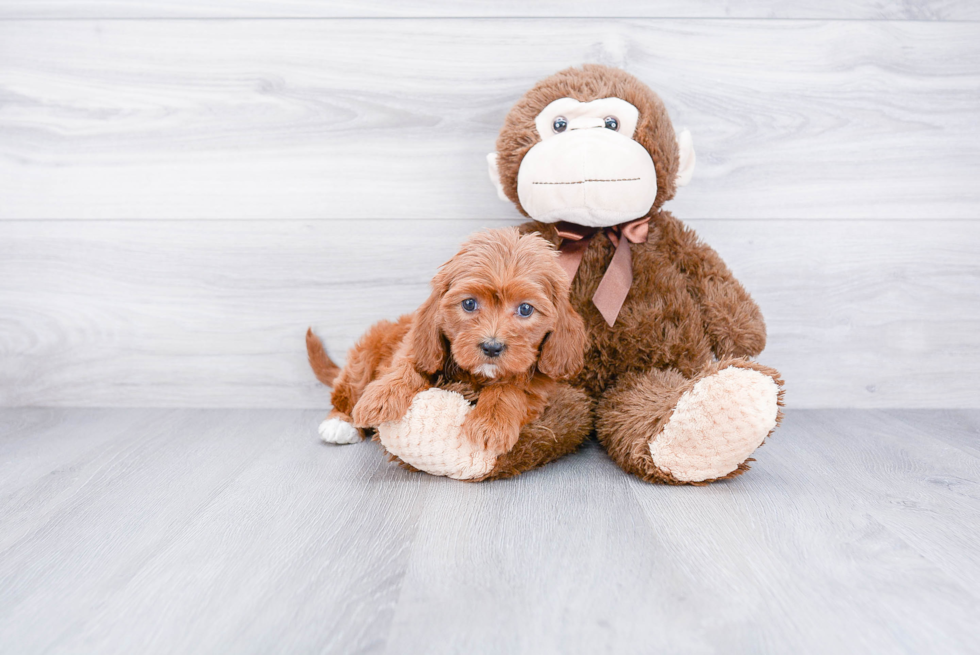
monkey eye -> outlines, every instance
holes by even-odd
[[[473,298],[468,298],[462,301],[461,305],[464,311],[468,312],[472,312],[476,310],[477,306],[477,301]]]
[[[534,307],[527,303],[523,303],[519,305],[517,312],[519,316],[526,318],[532,315]]]
[[[604,120],[604,126],[609,129],[617,131],[619,127],[619,123],[617,118],[613,116],[607,116]]]
[[[553,125],[553,129],[555,133],[560,133],[565,131],[567,127],[567,121],[564,117],[560,116],[554,119]]]

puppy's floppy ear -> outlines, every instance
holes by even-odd
[[[441,300],[448,288],[448,281],[444,271],[440,271],[432,280],[432,293],[415,314],[412,326],[407,336],[407,340],[412,345],[415,367],[424,373],[431,374],[439,370],[443,365],[445,357],[445,352],[438,320]]]
[[[554,329],[546,338],[541,348],[538,367],[541,372],[555,379],[569,378],[577,374],[583,366],[586,335],[583,320],[573,308],[568,298],[567,283],[563,289],[559,288],[555,300],[557,315]]]

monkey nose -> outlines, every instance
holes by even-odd
[[[492,340],[485,341],[480,344],[480,348],[484,355],[490,358],[496,358],[502,353],[506,345],[495,339],[490,339]]]

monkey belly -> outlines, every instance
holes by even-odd
[[[588,336],[584,367],[573,383],[597,397],[620,376],[626,373],[673,368],[690,378],[712,360],[711,342],[705,329],[700,305],[689,290],[689,279],[653,244],[641,244],[634,248],[634,283],[614,325],[610,327],[592,302],[592,296],[613,253],[610,244],[597,244],[596,252],[590,250],[579,272],[573,292],[572,304],[585,320]]]
[[[673,320],[669,317],[647,315],[645,320],[630,321],[610,328],[601,318],[597,324],[589,326],[590,342],[586,352],[584,369],[572,382],[573,386],[585,389],[592,397],[598,397],[618,378],[628,373],[638,373],[658,369],[676,369],[686,377],[693,377],[713,360],[709,340],[700,325],[700,314],[695,314],[682,321]]]

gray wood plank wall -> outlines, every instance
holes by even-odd
[[[661,92],[677,125],[691,129],[699,158],[694,180],[668,207],[718,249],[764,308],[771,333],[763,360],[785,373],[791,407],[980,407],[980,262],[980,22],[976,2],[688,3],[563,3],[405,3],[233,2],[0,2],[0,405],[323,407],[327,396],[306,371],[301,332],[313,323],[339,356],[373,320],[411,310],[425,294],[427,279],[470,231],[519,221],[515,209],[498,201],[486,177],[484,158],[509,107],[532,82],[566,66],[592,61],[622,66]]]
[[[829,0],[818,2],[791,0],[621,0],[613,3],[588,0],[541,0],[534,2],[515,0],[415,0],[408,2],[393,0],[343,0],[327,2],[319,0],[0,0],[0,18],[187,18],[191,17],[242,18],[421,17],[537,17],[551,19],[563,17],[645,17],[855,19],[896,20],[967,20],[980,18],[980,7],[970,0]]]
[[[980,26],[975,23],[743,20],[304,20],[1,21],[0,38],[4,100],[1,216],[7,218],[340,218],[513,218],[517,212],[499,200],[487,180],[484,160],[511,105],[537,80],[569,65],[592,61],[623,66],[660,91],[676,124],[691,129],[699,156],[695,180],[671,205],[683,218],[973,218],[980,203],[980,141],[976,133],[980,102]]]

